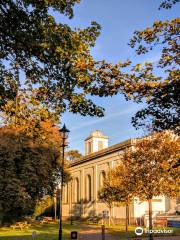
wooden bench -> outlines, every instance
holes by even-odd
[[[18,229],[18,228],[22,230],[22,229],[27,228],[28,228],[32,225],[30,224],[29,224],[26,222],[16,222],[16,223],[11,225],[10,227],[14,229],[12,230]]]
[[[50,223],[54,222],[54,221],[52,217],[43,217],[43,219],[39,222],[42,224],[46,223]]]
[[[155,219],[153,223],[154,223],[154,226],[160,226],[167,227],[167,219],[163,218],[158,218],[156,219]]]
[[[91,218],[90,218],[87,220],[89,224],[90,223],[98,224],[100,219],[97,217],[93,217]]]

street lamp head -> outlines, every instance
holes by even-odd
[[[71,132],[67,129],[65,123],[61,129],[60,128],[60,133],[62,133],[63,137],[64,138],[68,138],[69,132]]]

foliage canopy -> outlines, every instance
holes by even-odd
[[[145,200],[151,199],[155,196],[165,195],[171,197],[169,198],[177,197],[179,193],[179,167],[174,169],[174,165],[178,163],[179,159],[180,149],[180,140],[178,136],[168,131],[164,131],[166,132],[154,133],[149,136],[139,140],[135,143],[134,150],[128,153],[127,162],[131,167],[131,178],[133,179],[135,188],[135,195],[140,198]]]
[[[135,31],[133,36],[129,44],[135,50],[138,55],[142,55],[156,49],[159,54],[159,58],[157,61],[138,64],[134,67],[133,73],[130,78],[131,86],[127,92],[128,98],[132,98],[137,102],[146,101],[147,105],[144,109],[138,111],[132,120],[134,126],[141,127],[150,123],[155,131],[170,129],[176,131],[179,135],[180,125],[179,119],[180,119],[180,88],[179,51],[179,31],[180,19],[176,17],[175,19],[163,21],[155,21],[153,25],[141,31]],[[167,1],[163,1],[159,8],[171,8],[173,4],[177,3],[180,1],[169,0]],[[157,74],[157,69],[161,69],[161,74]]]
[[[55,142],[60,140],[59,134],[53,132],[58,130],[53,128],[51,123],[45,122],[47,123],[42,123],[42,127],[47,134],[47,135],[51,135],[51,141],[54,140],[54,146],[47,141],[40,142],[38,137],[36,140],[31,137],[26,135],[21,129],[10,127],[6,127],[0,128],[0,173],[1,171],[0,180],[0,208],[3,215],[3,221],[11,220],[19,218],[25,214],[32,214],[37,201],[46,194],[52,195],[55,187],[60,179],[60,170],[61,166],[59,160],[60,153]],[[59,137],[54,138],[54,134]]]
[[[89,97],[91,95],[103,97],[104,96],[111,96],[117,93],[121,82],[118,77],[120,65],[115,65],[101,61],[95,61],[91,55],[90,50],[95,44],[96,40],[100,33],[101,26],[93,21],[90,26],[84,29],[72,29],[67,24],[59,23],[55,17],[52,10],[59,14],[64,14],[71,18],[73,15],[73,8],[74,4],[79,2],[78,0],[62,1],[33,1],[21,0],[15,1],[11,0],[7,1],[2,0],[0,6],[0,16],[1,20],[0,29],[0,47],[1,45],[0,64],[1,77],[0,82],[0,107],[6,102],[6,99],[14,99],[18,92],[18,89],[23,88],[27,90],[35,89],[37,98],[47,107],[54,110],[58,113],[62,113],[67,109],[74,113],[78,112],[83,115],[99,116],[103,116],[103,108],[96,106]],[[23,79],[19,79],[19,74],[22,78],[23,73]]]
[[[67,152],[67,159],[71,161],[80,159],[83,155],[77,150],[71,150]]]

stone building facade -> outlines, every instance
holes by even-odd
[[[116,166],[120,164],[123,152],[128,148],[132,147],[133,142],[136,139],[130,139],[126,141],[116,144],[112,146],[108,147],[108,137],[104,136],[102,132],[96,130],[92,132],[90,136],[85,140],[85,151],[86,155],[82,158],[78,160],[72,162],[69,169],[72,177],[72,180],[66,184],[64,188],[63,201],[63,217],[66,218],[73,216],[73,218],[87,218],[90,216],[101,216],[103,211],[109,211],[106,205],[98,200],[98,192],[103,185],[103,181],[105,177],[109,170]],[[135,221],[135,219],[142,217],[148,210],[148,206],[147,202],[142,202],[135,198],[134,201],[130,206],[129,213],[131,221]],[[175,203],[167,198],[163,196],[153,199],[153,212],[155,213],[160,212],[164,213],[169,211],[175,207]],[[125,206],[117,206],[115,205],[112,210],[112,217],[115,219],[121,220],[125,219]]]

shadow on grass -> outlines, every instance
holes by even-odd
[[[12,230],[12,229],[7,227],[5,228],[0,228],[0,240],[32,240],[32,233],[35,232],[36,232],[37,236],[36,236],[35,240],[57,240],[58,238],[58,234],[59,224],[57,223],[53,224],[45,224],[41,225],[37,224],[32,224],[31,228],[27,229],[23,229],[22,231],[19,229]],[[64,224],[63,227],[63,240],[70,240],[70,232],[73,230],[77,230],[79,226],[74,225],[72,226],[68,224]]]
[[[32,240],[32,236],[30,235],[22,235],[20,236],[12,236],[0,237],[1,240]],[[54,235],[50,234],[38,234],[36,238],[34,239],[39,240],[57,240],[57,236],[55,233]],[[65,238],[67,237],[63,238],[68,240],[71,238]]]
[[[22,234],[23,235],[15,236],[2,236],[1,235],[0,240],[32,240],[32,235],[28,235]],[[50,234],[37,234],[36,238],[34,239],[37,240],[57,240],[58,238],[58,233],[56,234],[52,234],[48,233]],[[63,240],[70,240],[71,238],[70,239],[70,234],[63,234]]]

